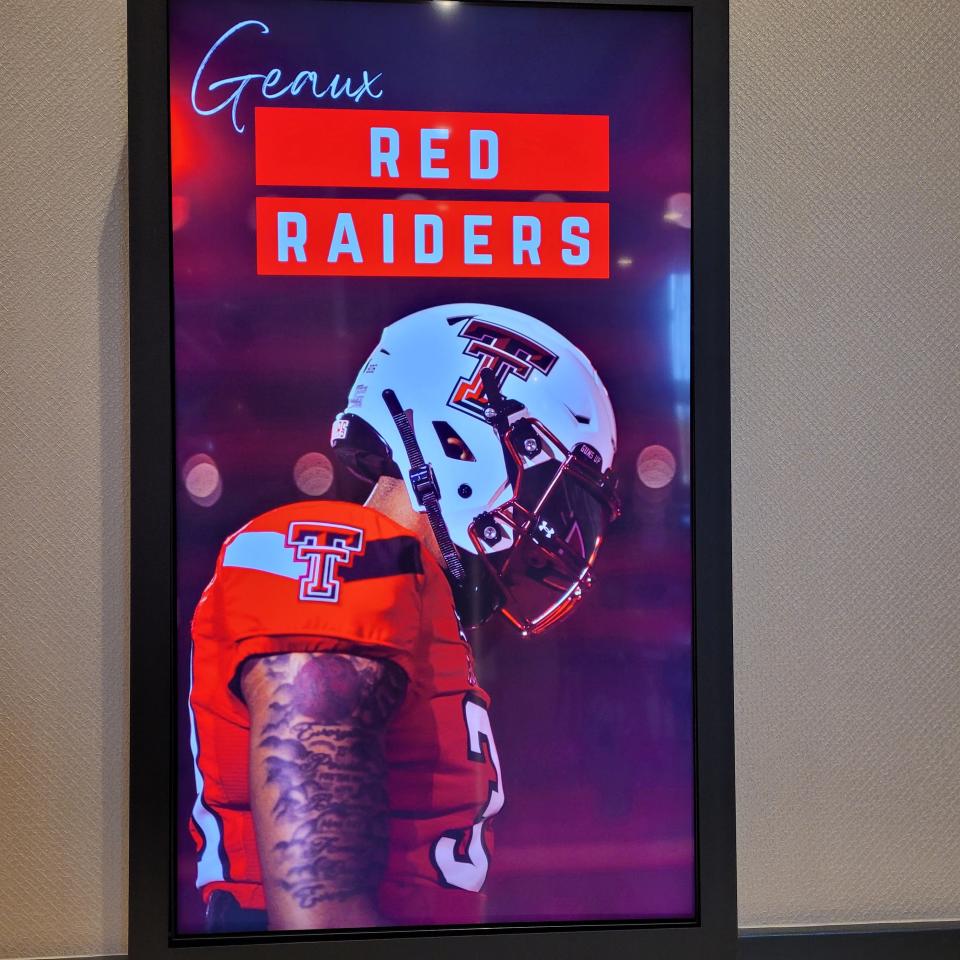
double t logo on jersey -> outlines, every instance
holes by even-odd
[[[307,572],[300,577],[300,600],[336,603],[339,599],[341,582],[337,570],[342,566],[350,566],[355,558],[363,554],[364,546],[363,530],[347,525],[317,521],[295,521],[290,524],[285,540],[287,546],[293,548],[295,560],[308,563]]]
[[[467,320],[459,335],[468,341],[463,353],[478,360],[470,378],[460,378],[447,404],[482,419],[486,403],[481,375],[483,370],[491,368],[501,389],[510,374],[526,381],[534,370],[548,375],[558,358],[544,347],[512,331],[506,330],[476,317],[451,317],[447,322],[451,324]]]

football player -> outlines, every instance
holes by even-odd
[[[353,384],[346,408],[333,423],[331,444],[348,469],[375,484],[365,505],[319,499],[282,506],[256,518],[226,540],[194,617],[190,709],[197,796],[190,825],[198,847],[198,878],[210,932],[465,924],[483,921],[483,889],[493,848],[491,820],[504,804],[504,785],[485,692],[479,685],[466,632],[496,613],[525,637],[540,633],[570,613],[586,590],[605,530],[618,511],[611,471],[617,430],[607,393],[585,354],[547,324],[513,310],[474,303],[428,308],[389,325]]]

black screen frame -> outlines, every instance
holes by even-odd
[[[575,924],[418,931],[373,931],[354,935],[283,933],[245,937],[173,937],[174,804],[175,553],[174,501],[175,489],[172,336],[172,293],[166,0],[128,0],[131,340],[131,723],[129,956],[199,958],[221,945],[251,960],[281,955],[292,960],[313,956],[319,943],[335,944],[338,957],[412,957],[426,949],[435,958],[473,956],[493,946],[505,959],[540,954],[561,958],[594,954],[601,958],[640,950],[681,960],[697,957],[732,958],[736,949],[736,917],[731,580],[729,328],[728,0],[662,0],[658,4],[576,1],[576,5],[690,11],[692,28],[692,205],[692,406],[694,581],[694,633],[698,918],[688,923]],[[547,10],[565,3],[532,3]],[[529,0],[495,0],[506,5]]]

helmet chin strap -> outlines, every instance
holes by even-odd
[[[425,462],[409,418],[392,389],[384,389],[382,397],[397,428],[410,464],[409,479],[419,505],[424,509],[450,576],[460,586],[466,579],[465,567],[453,542],[439,508],[440,492],[432,466]]]

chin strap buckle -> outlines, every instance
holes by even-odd
[[[431,497],[438,502],[440,498],[440,491],[432,465],[425,462],[422,466],[413,468],[409,472],[410,481],[418,503],[422,507],[426,505],[426,501]]]

